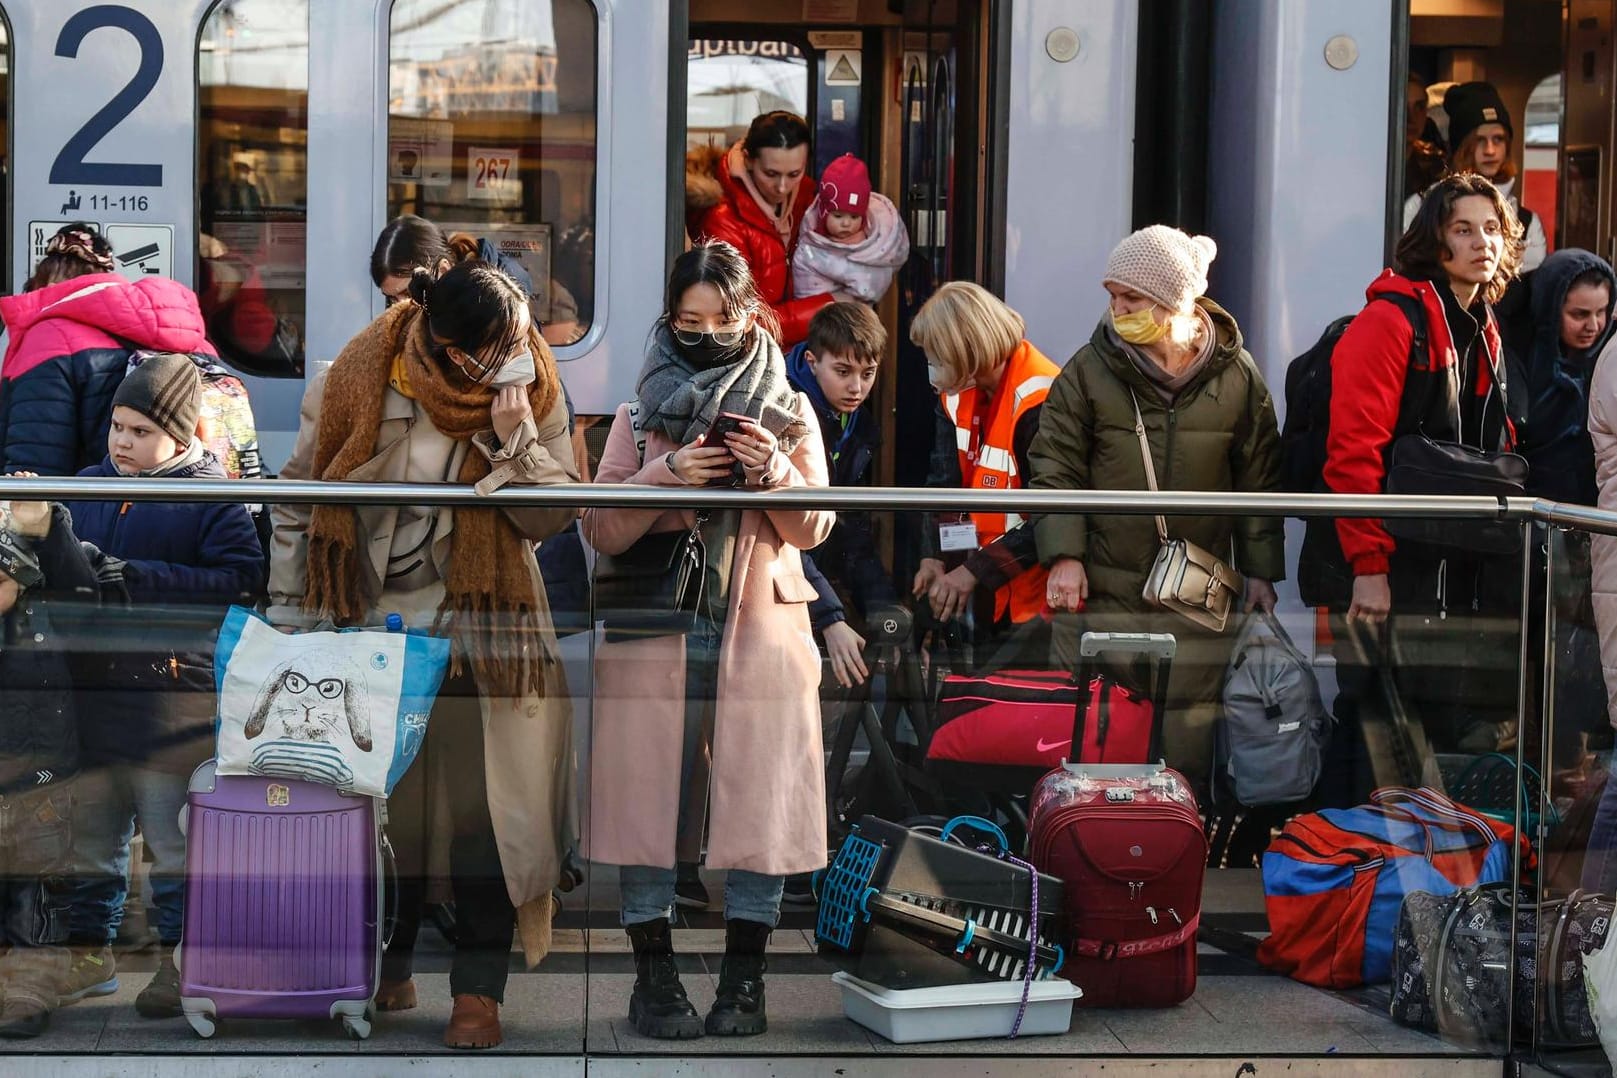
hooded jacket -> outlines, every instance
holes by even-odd
[[[781,325],[780,344],[786,349],[806,338],[808,324],[815,312],[832,301],[830,293],[792,298],[790,258],[792,251],[730,166],[732,152],[711,153],[699,160],[711,159],[712,175],[723,197],[700,214],[692,214],[688,208],[687,229],[694,241],[715,240],[730,243],[744,256],[751,270],[760,294],[776,315]],[[816,198],[817,183],[805,175],[789,211],[792,217],[791,248],[798,244],[803,217]],[[730,149],[739,154],[739,145]]]
[[[1596,493],[1594,451],[1587,428],[1590,383],[1596,359],[1614,330],[1609,318],[1617,304],[1617,276],[1606,261],[1583,249],[1570,248],[1552,254],[1531,279],[1530,317],[1522,327],[1507,327],[1506,348],[1510,411],[1518,433],[1518,451],[1529,461],[1528,493],[1557,501],[1594,504]],[[1587,351],[1568,354],[1560,339],[1561,312],[1574,279],[1590,271],[1600,274],[1608,287],[1607,327]]]
[[[12,609],[0,618],[0,742],[0,799],[42,788],[72,778],[80,768],[79,740],[70,664],[70,635],[61,630],[94,621],[77,611],[94,609],[97,599],[97,576],[73,533],[69,513],[55,505],[50,533],[33,545],[44,580],[20,596]]]
[[[207,755],[212,733],[214,690],[212,651],[215,634],[229,604],[255,602],[263,583],[263,552],[254,523],[244,507],[235,503],[69,502],[79,539],[124,562],[123,575],[131,605],[124,609],[105,607],[100,614],[105,630],[104,645],[81,657],[79,694],[82,747],[87,764],[126,761],[186,774]],[[208,452],[166,475],[166,479],[226,478],[222,465]],[[109,459],[80,472],[87,477],[112,478],[119,474]]]
[[[1134,360],[1108,335],[1105,320],[1057,377],[1043,408],[1038,433],[1029,452],[1033,489],[1144,490],[1149,488],[1135,428],[1133,397],[1138,401],[1161,490],[1263,492],[1279,489],[1279,432],[1270,393],[1243,344],[1234,318],[1205,297],[1196,301],[1212,321],[1217,339],[1210,356],[1169,406]],[[1159,548],[1153,517],[1141,515],[1051,514],[1036,519],[1038,554],[1045,566],[1068,556],[1084,563],[1093,597],[1104,597],[1128,609],[1143,608],[1142,590]],[[1284,524],[1279,518],[1204,516],[1168,517],[1168,535],[1188,540],[1225,560],[1247,577],[1273,581],[1284,578]]]
[[[1458,370],[1461,362],[1452,339],[1444,302],[1434,282],[1403,277],[1388,269],[1367,288],[1367,304],[1351,322],[1332,353],[1332,391],[1324,479],[1331,492],[1345,494],[1383,494],[1388,452],[1395,438],[1419,432],[1437,441],[1461,442]],[[1504,379],[1501,339],[1492,310],[1484,306],[1476,379],[1469,390],[1479,401],[1484,420],[1479,431],[1465,432],[1464,443],[1491,451],[1513,444],[1515,438],[1494,387],[1495,371]],[[1335,524],[1341,549],[1355,576],[1386,574],[1396,545],[1379,519],[1343,519]],[[1418,299],[1426,315],[1428,355],[1411,357],[1414,328],[1397,303],[1368,302],[1385,293]]]
[[[821,597],[810,606],[810,615],[816,631],[845,618],[844,608],[827,575],[843,583],[862,614],[867,614],[874,603],[896,599],[892,582],[876,550],[870,514],[859,512],[839,512],[829,538],[812,552],[812,560],[805,555],[805,574]],[[799,344],[785,356],[791,386],[806,396],[818,419],[832,486],[863,486],[880,445],[880,429],[869,408],[861,406],[844,426],[841,413],[831,406],[806,360],[806,344]]]
[[[114,395],[125,374],[132,349],[215,356],[195,294],[176,280],[152,276],[132,283],[112,272],[83,276],[23,294],[0,298],[0,313],[10,337],[0,374],[0,473],[25,470],[45,475],[71,475],[104,457]]]
[[[866,303],[877,303],[891,285],[895,272],[907,261],[910,245],[907,230],[895,205],[883,194],[873,193],[866,213],[865,238],[852,245],[837,242],[821,231],[821,205],[817,200],[803,218],[798,246],[792,258],[792,278],[794,295],[800,297],[843,291]]]

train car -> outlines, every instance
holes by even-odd
[[[604,416],[631,393],[669,259],[682,242],[682,158],[689,145],[734,137],[761,107],[798,108],[815,125],[816,168],[847,149],[867,158],[878,185],[905,210],[916,254],[882,313],[896,331],[938,280],[972,276],[1007,290],[1053,353],[1066,354],[1101,308],[1096,279],[1108,248],[1131,224],[1134,4],[1125,0],[1072,4],[1060,0],[836,3],[625,0],[327,0],[201,0],[177,4],[6,1],[9,230],[8,288],[20,287],[60,223],[85,219],[106,229],[126,275],[169,274],[198,288],[225,360],[248,376],[271,469],[288,454],[304,383],[383,303],[368,277],[368,252],[385,221],[412,212],[488,239],[523,263],[546,298],[564,378],[581,416]],[[881,390],[900,427],[931,423],[922,367],[913,355]],[[884,475],[914,482],[925,459],[885,461]]]

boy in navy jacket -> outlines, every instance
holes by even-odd
[[[794,388],[808,396],[819,419],[833,486],[865,485],[879,445],[879,427],[866,403],[887,343],[885,330],[871,308],[858,302],[836,302],[821,308],[811,320],[806,340],[787,355],[788,376]],[[847,593],[861,617],[868,617],[873,605],[897,600],[890,576],[877,553],[869,514],[839,512],[830,538],[804,559],[805,572],[820,596],[809,608],[814,627],[823,635],[836,678],[846,688],[869,676],[862,658],[865,641],[850,625],[838,589]]]
[[[72,912],[73,965],[61,991],[65,1002],[116,991],[118,983],[109,945],[122,919],[131,840],[137,820],[154,859],[150,888],[163,955],[158,973],[135,1001],[138,1012],[149,1017],[179,1016],[179,984],[172,954],[182,929],[185,845],[178,826],[190,772],[211,753],[214,694],[211,656],[214,636],[229,603],[253,601],[262,588],[263,552],[252,519],[242,504],[96,501],[70,504],[79,537],[119,563],[130,606],[101,612],[103,647],[83,658],[79,680],[80,735],[85,771],[76,790],[74,858],[79,879]],[[79,474],[98,477],[226,478],[223,467],[196,438],[201,396],[200,374],[189,355],[149,354],[121,383],[114,400],[107,459]]]

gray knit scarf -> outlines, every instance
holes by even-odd
[[[679,445],[686,445],[707,431],[722,411],[749,416],[776,436],[782,451],[790,453],[808,433],[808,426],[797,414],[797,397],[788,380],[783,356],[772,335],[760,329],[753,330],[747,354],[733,363],[701,370],[684,357],[667,326],[659,326],[653,335],[636,389],[644,412],[643,429],[661,431]]]

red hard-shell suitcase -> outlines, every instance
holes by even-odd
[[[1034,866],[1064,881],[1068,923],[1068,960],[1061,973],[1084,990],[1079,1005],[1091,1007],[1164,1007],[1178,1004],[1195,992],[1196,942],[1207,850],[1206,837],[1195,798],[1185,778],[1163,764],[1141,761],[1136,764],[1091,764],[1067,762],[1041,780],[1034,793],[1029,824],[1029,856]],[[1155,658],[1155,714],[1148,760],[1160,760],[1161,727],[1168,672],[1177,645],[1172,635],[1085,633],[1080,644],[1082,678],[1090,661],[1103,653],[1141,653]],[[1084,745],[1081,714],[1072,740]]]

